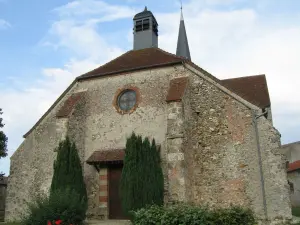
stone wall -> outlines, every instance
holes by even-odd
[[[20,147],[11,158],[11,166],[7,197],[6,220],[18,219],[24,209],[25,201],[31,201],[35,194],[48,193],[53,173],[53,162],[56,155],[54,151],[60,140],[68,134],[76,143],[83,166],[89,201],[88,217],[97,218],[107,218],[108,213],[107,202],[103,187],[108,181],[103,179],[107,172],[106,168],[101,168],[99,173],[93,166],[84,163],[95,151],[121,149],[125,147],[126,139],[133,131],[145,137],[154,138],[161,147],[162,164],[165,178],[165,201],[187,201],[199,204],[208,204],[213,207],[226,207],[232,204],[251,207],[260,218],[265,217],[264,209],[260,167],[252,116],[252,111],[238,99],[223,91],[214,84],[193,73],[182,66],[177,66],[136,72],[117,76],[111,76],[77,82],[26,138]],[[258,129],[260,141],[268,217],[273,220],[282,220],[291,216],[289,205],[284,159],[277,149],[280,143],[280,138],[278,133],[267,119],[261,117],[258,121]],[[131,114],[123,114],[116,110],[115,100],[118,93],[125,88],[135,88],[139,94],[138,106]],[[185,91],[182,101],[165,102],[171,79],[189,76],[188,86]],[[72,94],[81,92],[81,97],[66,117],[57,118],[57,113]]]
[[[5,220],[8,221],[15,220],[19,220],[26,207],[26,202],[30,202],[38,195],[48,194],[52,179],[53,173],[53,163],[56,156],[55,148],[57,147],[59,142],[65,137],[67,133],[68,119],[66,118],[57,119],[56,114],[66,100],[74,92],[74,88],[66,95],[65,95],[36,128],[29,134],[10,159],[11,160],[10,167],[10,173],[8,182],[6,204]]]
[[[286,159],[285,155],[281,151],[280,134],[264,117],[260,117],[257,121],[258,125],[259,141],[261,148],[263,173],[266,192],[267,214],[269,220],[274,221],[274,224],[290,217],[291,217],[291,205],[289,191],[289,186],[287,180],[286,163]]]
[[[85,160],[90,157],[94,151],[120,149],[125,148],[126,143],[126,139],[133,131],[138,134],[144,137],[155,138],[157,144],[161,146],[162,162],[164,171],[166,171],[166,144],[167,122],[167,104],[165,100],[168,90],[170,78],[182,72],[182,66],[179,67],[173,67],[136,72],[120,76],[115,76],[98,79],[84,81],[79,83],[80,88],[87,90],[85,110],[84,127],[86,127],[84,135]],[[99,177],[94,167],[85,164],[85,175],[87,183],[90,202],[89,213],[89,217],[107,218],[108,212],[108,208],[100,200],[99,191]],[[137,109],[129,114],[122,114],[118,112],[114,101],[122,89],[135,88],[139,93],[139,101]],[[165,179],[165,189],[167,190],[168,186],[167,179]],[[165,177],[168,173],[164,172]]]
[[[194,73],[190,73],[188,92],[183,99],[185,112],[184,125],[185,129],[184,150],[186,180],[186,194],[189,202],[203,205],[207,204],[212,207],[227,207],[232,204],[247,207],[251,207],[259,218],[265,218],[260,168],[252,112],[245,104],[229,95],[216,86]],[[285,170],[285,161],[283,155],[277,151],[280,144],[279,134],[272,126],[271,122],[263,117],[258,120],[258,126],[262,158],[263,178],[264,176],[268,218],[273,221],[290,219],[291,215]]]
[[[170,102],[168,105],[168,116],[167,147],[167,152],[168,174],[168,197],[167,201],[172,202],[172,201],[177,202],[177,201],[184,202],[186,201],[186,189],[185,184],[184,159],[183,147],[182,142],[183,144],[183,107],[182,102]]]
[[[161,145],[162,162],[165,178],[166,194],[168,188],[166,154],[167,108],[166,98],[170,79],[183,73],[183,66],[177,66],[136,72],[119,76],[112,76],[78,82],[66,93],[27,137],[11,158],[11,163],[6,212],[6,220],[20,219],[20,214],[24,211],[25,201],[31,201],[37,194],[48,193],[53,173],[53,162],[56,156],[55,149],[60,141],[68,134],[76,143],[82,162],[89,200],[89,209],[88,213],[89,217],[107,218],[107,207],[100,199],[100,186],[102,182],[99,178],[99,172],[92,166],[85,163],[94,151],[119,149],[125,147],[126,138],[134,131],[144,137],[155,138],[157,144]],[[114,100],[121,89],[129,87],[139,89],[140,97],[138,107],[130,114],[121,114],[116,110]],[[58,118],[57,115],[73,93],[84,93],[71,111]]]

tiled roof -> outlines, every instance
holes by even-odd
[[[242,77],[230,79],[221,80],[221,84],[241,97],[247,101],[261,108],[269,107],[271,103],[270,104],[270,99],[265,75],[259,75],[255,76],[252,76]]]
[[[89,164],[100,163],[104,163],[117,161],[121,161],[124,159],[125,153],[124,149],[116,149],[112,150],[104,150],[94,151],[92,155],[90,156],[86,162]]]
[[[63,105],[59,110],[56,115],[57,117],[61,118],[65,118],[69,116],[76,104],[82,97],[83,96],[83,92],[78,92],[73,94],[65,101]]]
[[[183,96],[187,85],[188,79],[187,77],[179,77],[181,78],[176,78],[171,80],[170,83],[170,85],[168,93],[166,100],[168,102],[173,101],[177,101],[181,100]]]
[[[300,160],[296,161],[292,163],[289,163],[288,172],[290,172],[294,171],[298,169],[300,169]]]
[[[77,77],[78,80],[108,75],[118,74],[122,73],[127,72],[155,67],[159,67],[169,65],[180,64],[185,60],[182,58],[166,52],[158,48],[145,48],[147,49],[133,50],[129,51],[113,60],[87,73]]]

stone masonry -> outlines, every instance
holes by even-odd
[[[262,111],[221,86],[200,71],[196,71],[184,65],[178,65],[127,73],[120,76],[106,76],[102,78],[84,80],[73,83],[24,141],[11,158],[11,166],[7,197],[6,220],[18,219],[25,209],[25,201],[31,201],[38,194],[47,194],[50,186],[53,173],[53,162],[56,156],[55,149],[60,141],[68,134],[76,143],[83,166],[89,201],[88,218],[104,219],[108,217],[108,184],[106,168],[97,169],[85,161],[96,151],[125,148],[126,139],[133,131],[145,137],[154,138],[161,147],[161,155],[165,181],[165,198],[167,202],[177,201],[207,204],[211,207],[227,207],[232,204],[250,207],[263,222],[266,213],[271,224],[291,220],[290,206],[284,159],[278,150],[280,143],[280,137],[278,131],[274,129],[270,121],[262,117],[257,120],[262,162],[263,178],[261,174],[252,113],[258,114]],[[140,93],[138,106],[131,114],[121,114],[115,109],[114,100],[119,90],[128,87],[135,87]],[[170,86],[177,79],[183,79],[186,84],[176,99],[166,100]],[[262,179],[265,187],[266,208],[263,203]],[[66,113],[58,114],[63,107]]]

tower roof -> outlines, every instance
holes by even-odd
[[[191,60],[190,52],[188,42],[185,26],[182,10],[182,7],[181,9],[181,15],[179,31],[178,37],[177,48],[176,55]]]
[[[133,19],[134,20],[142,19],[146,17],[153,17],[156,23],[157,23],[157,22],[152,12],[147,9],[147,7],[145,7],[144,11],[141,12],[136,14]]]

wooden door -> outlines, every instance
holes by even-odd
[[[122,165],[113,165],[115,166],[109,168],[109,219],[127,219],[122,210],[121,200],[119,191],[122,169]]]

